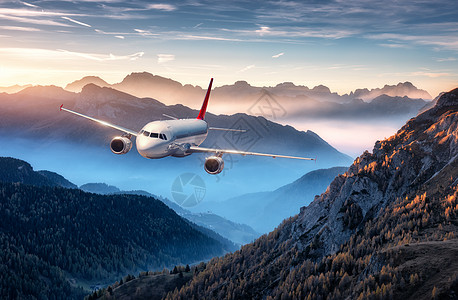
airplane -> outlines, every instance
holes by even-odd
[[[317,160],[313,158],[261,153],[200,147],[200,146],[206,138],[209,130],[223,130],[240,132],[244,132],[244,130],[209,127],[204,118],[206,112],[212,86],[213,78],[211,78],[203,103],[198,115],[196,119],[178,119],[165,115],[173,119],[169,120],[152,121],[148,123],[138,132],[85,115],[63,107],[63,103],[60,107],[60,111],[65,111],[80,116],[98,123],[118,130],[125,133],[123,135],[114,137],[110,143],[110,148],[113,153],[119,155],[128,153],[132,147],[132,137],[136,136],[136,144],[137,150],[141,156],[150,159],[157,159],[169,156],[176,157],[184,157],[194,153],[211,153],[211,155],[205,159],[204,168],[206,172],[213,175],[222,173],[224,166],[223,154],[233,154],[261,156],[276,158],[286,158],[304,160]]]

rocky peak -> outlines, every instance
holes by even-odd
[[[458,156],[458,88],[442,96],[435,107],[419,116],[412,119],[393,136],[385,140],[376,142],[373,153],[366,152],[355,160],[346,173],[335,178],[324,194],[319,196],[307,207],[302,208],[297,218],[289,228],[292,239],[299,249],[303,250],[312,257],[319,257],[336,252],[343,243],[347,241],[364,221],[377,217],[381,209],[398,198],[407,196],[416,191],[424,190],[430,193],[440,190],[441,186],[434,179],[439,178],[449,180],[455,180],[458,176],[457,160]]]
[[[440,108],[448,106],[458,106],[458,88],[453,90],[448,93],[444,94],[438,99],[437,103],[436,108]]]

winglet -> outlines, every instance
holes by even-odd
[[[60,111],[62,111],[63,105],[63,103],[60,107]]]
[[[198,116],[197,115],[197,119],[204,120],[205,115],[209,98],[212,85],[213,79],[214,78],[211,78],[209,86],[203,103]]]

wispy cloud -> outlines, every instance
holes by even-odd
[[[66,16],[60,18],[67,20],[76,24],[81,25],[87,27],[92,27],[92,26],[86,23],[81,22],[71,18],[67,17],[64,17]]]
[[[94,54],[81,52],[77,52],[69,51],[61,49],[56,50],[65,54],[66,54],[80,57],[92,60],[99,61],[106,61],[127,60],[136,60],[143,56],[145,52],[138,52],[133,54],[127,55],[115,55],[110,53],[109,55],[101,54]]]
[[[266,26],[261,26],[257,29],[252,30],[244,29],[230,29],[226,28],[222,29],[222,31],[249,36],[256,36],[276,38],[312,38],[335,39],[339,39],[359,34],[360,30],[350,30],[334,29],[318,28],[314,29],[305,27],[287,27],[283,26],[281,29],[277,29]]]
[[[32,32],[36,32],[41,31],[40,29],[32,27],[28,27],[14,26],[0,26],[0,29],[5,30],[22,31]]]
[[[16,22],[33,24],[53,26],[70,27],[70,25],[60,22],[53,20],[57,17],[68,16],[72,16],[77,14],[73,14],[57,12],[22,8],[18,9],[6,8],[0,8],[0,19],[3,19]]]
[[[280,53],[279,53],[275,55],[272,56],[272,58],[278,58],[284,55],[284,53],[282,52]]]
[[[439,62],[447,62],[456,61],[457,59],[453,57],[448,57],[450,58],[436,58],[436,61]]]
[[[446,76],[450,76],[450,73],[440,72],[430,72],[420,71],[418,72],[414,72],[410,74],[413,76],[423,76],[433,78],[443,77]]]
[[[157,59],[158,64],[161,64],[173,61],[175,60],[175,55],[171,54],[159,54],[157,55],[158,61]]]
[[[143,36],[157,36],[160,34],[152,33],[151,31],[147,30],[138,29],[134,29],[134,31]]]
[[[177,7],[173,5],[169,4],[161,3],[159,4],[150,4],[146,7],[149,9],[161,10],[166,11],[173,11],[177,9]]]
[[[179,36],[175,39],[192,40],[204,40],[223,41],[243,41],[240,39],[223,37],[209,36],[191,35],[182,35],[180,36]]]
[[[57,59],[69,59],[73,57],[78,57],[90,60],[97,61],[103,61],[126,60],[136,60],[144,55],[144,52],[139,52],[127,55],[102,54],[71,51],[60,49],[53,50],[49,49],[31,48],[0,48],[0,54],[5,54],[11,57],[16,57],[28,59],[36,59],[45,60],[47,59],[55,61]]]
[[[448,72],[432,71],[427,70],[423,71],[407,72],[387,73],[383,73],[378,75],[380,77],[391,77],[395,76],[396,77],[408,78],[415,77],[421,77],[436,78],[443,77],[452,76],[452,74]]]
[[[409,46],[405,44],[389,43],[383,43],[379,44],[380,46],[388,48],[408,48]]]
[[[22,4],[29,7],[38,8],[39,6],[25,2],[21,1]]]
[[[255,68],[255,67],[254,63],[253,65],[249,65],[242,69],[237,72],[242,73],[254,68]]]
[[[406,42],[417,45],[422,45],[433,46],[448,49],[454,50],[458,50],[458,34],[440,35],[414,35],[394,33],[384,33],[382,34],[367,35],[366,38],[372,39],[379,40],[400,41],[406,43]],[[380,45],[386,45],[385,43]]]

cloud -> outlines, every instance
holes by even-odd
[[[282,52],[280,53],[279,53],[275,55],[272,56],[272,58],[279,58],[279,57],[284,55],[284,53]]]
[[[29,7],[37,8],[40,6],[35,5],[25,2],[21,1],[22,4]]]
[[[28,23],[33,24],[53,26],[70,27],[70,25],[53,20],[53,18],[65,16],[74,16],[78,14],[73,14],[57,12],[38,10],[26,9],[22,8],[18,9],[4,8],[0,8],[0,19],[3,19],[23,23]]]
[[[91,25],[78,21],[68,17],[60,17],[63,19],[67,20],[76,24],[81,25],[87,27],[92,27]]]
[[[38,19],[27,17],[23,17],[11,15],[7,15],[3,14],[0,13],[0,19],[4,19],[21,23],[26,23],[40,25],[56,26],[65,27],[70,27],[70,25],[58,22],[51,20],[46,20]]]
[[[175,60],[175,55],[171,54],[159,54],[157,55],[158,59],[158,64],[161,64],[173,61]]]
[[[417,45],[433,46],[441,48],[454,50],[458,50],[458,37],[456,34],[442,35],[414,35],[394,33],[385,33],[381,34],[377,34],[364,36],[369,39],[383,40],[408,42]],[[380,45],[386,45],[385,43]]]
[[[120,35],[117,35],[113,36],[119,39],[125,39],[125,37]]]
[[[426,77],[435,78],[447,76],[451,76],[450,75],[449,73],[433,72],[428,72],[420,71],[418,72],[414,72],[410,74],[413,76],[422,76]]]
[[[410,46],[403,44],[387,43],[378,44],[380,45],[380,46],[388,48],[407,48]]]
[[[177,9],[176,6],[169,4],[159,3],[161,4],[149,4],[147,7],[148,9],[152,9],[166,11],[173,11]]]
[[[143,36],[157,36],[160,34],[155,34],[149,31],[150,30],[134,29],[134,31]]]
[[[208,36],[189,35],[188,35],[184,35],[180,36],[176,39],[189,40],[205,40],[222,41],[242,41],[241,39],[231,38],[220,37]]]
[[[43,60],[48,59],[54,61],[57,59],[68,59],[75,56],[90,60],[99,61],[124,60],[136,60],[144,55],[144,52],[138,52],[133,54],[125,55],[101,54],[69,51],[61,49],[54,50],[34,48],[0,48],[0,53],[5,54],[10,57],[22,57],[26,59],[38,59]]]
[[[436,58],[436,61],[439,62],[445,62],[456,61],[456,58],[452,57],[448,57],[450,58]]]
[[[293,27],[283,26],[281,30],[274,29],[270,27],[266,26],[260,26],[259,29],[252,30],[240,29],[222,29],[223,31],[228,32],[249,36],[257,35],[258,36],[276,38],[313,38],[334,39],[338,39],[353,36],[361,33],[357,30],[330,29],[322,28],[317,28],[313,29],[305,27]]]
[[[244,68],[240,70],[239,69],[239,73],[242,73],[254,68],[255,68],[255,65],[251,65],[247,66]]]
[[[437,72],[426,70],[424,71],[408,72],[388,73],[379,74],[379,77],[393,77],[393,76],[406,78],[413,77],[423,77],[436,78],[443,77],[452,76],[452,74],[445,72]]]
[[[258,34],[262,36],[266,34],[269,34],[273,32],[270,31],[270,27],[265,26],[261,26],[260,29],[254,31]]]
[[[41,31],[40,29],[31,27],[27,27],[13,26],[0,26],[0,29],[6,30],[23,31],[32,32],[36,32]]]

